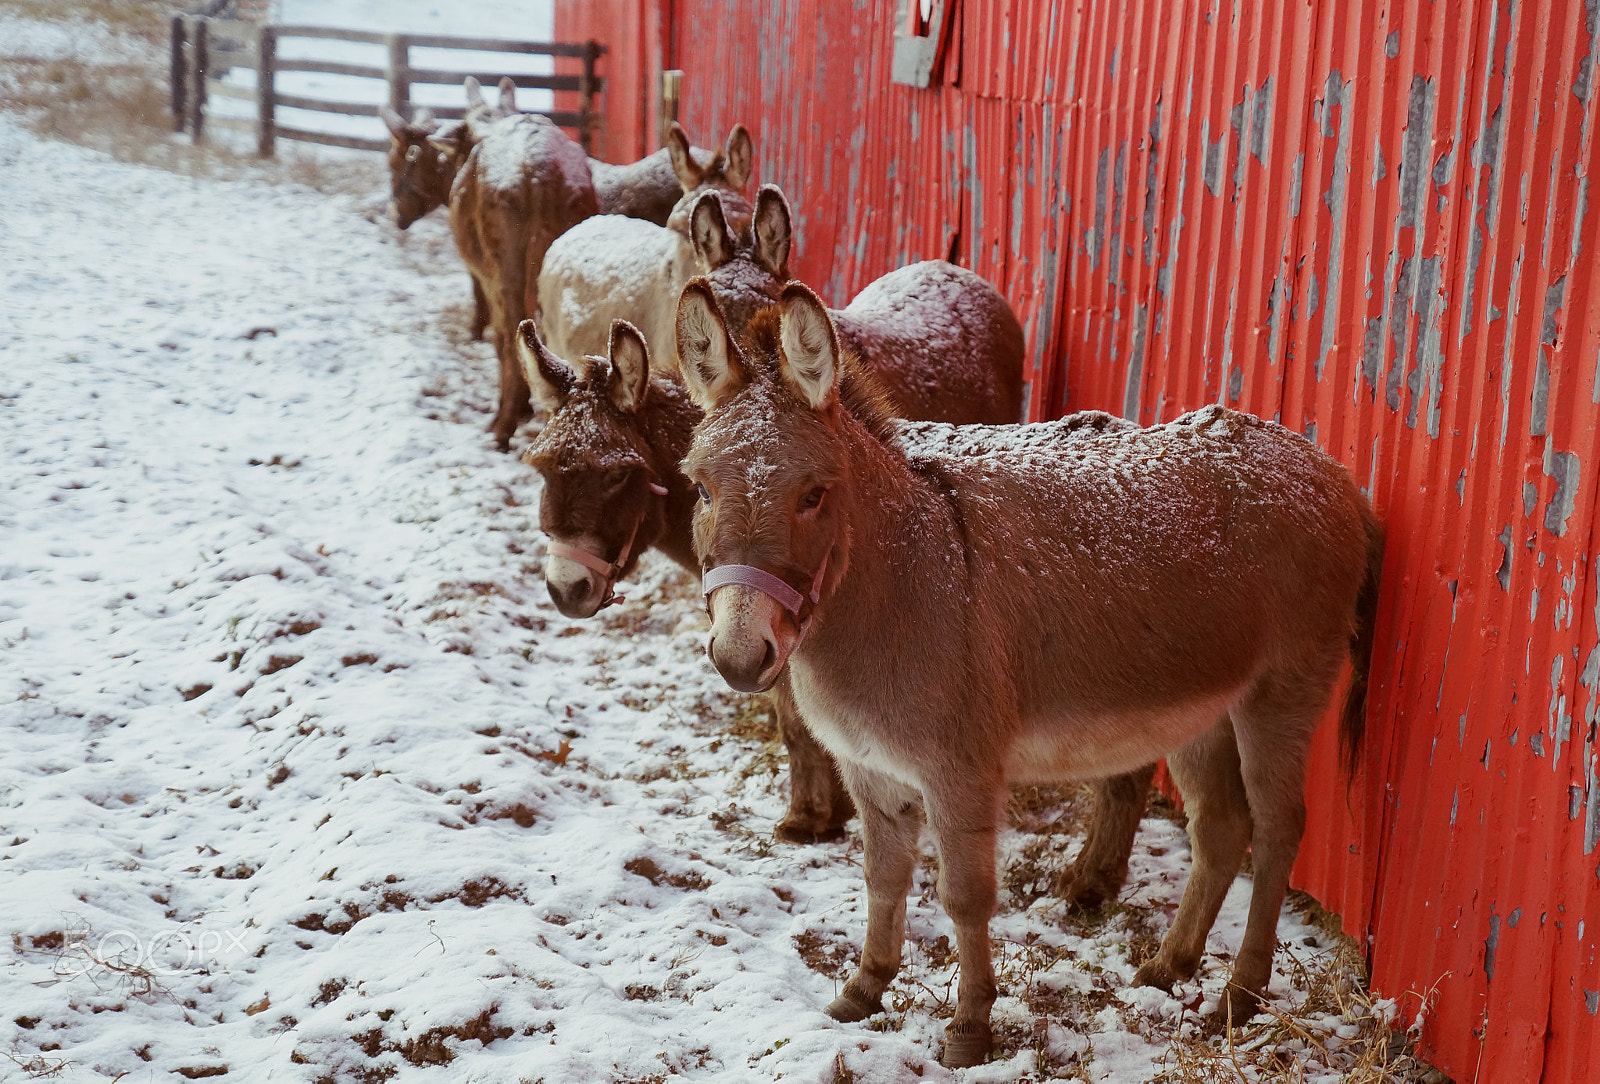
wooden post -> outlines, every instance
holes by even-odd
[[[193,142],[197,144],[203,140],[204,116],[208,62],[208,28],[206,18],[200,17],[194,19],[191,25],[191,49],[189,111],[189,125]]]
[[[658,145],[666,147],[671,126],[678,119],[682,77],[684,71],[677,69],[669,69],[661,72],[661,79],[658,124]]]
[[[389,85],[390,106],[401,116],[409,118],[409,39],[405,35],[392,34],[384,36],[388,50],[387,78]]]
[[[593,39],[586,42],[583,57],[583,70],[580,80],[579,127],[580,143],[587,154],[592,152],[593,135],[592,128],[594,111],[593,106],[595,71],[595,64],[601,48]]]
[[[275,111],[276,27],[263,25],[257,32],[258,53],[257,62],[258,156],[265,158],[273,157],[275,150]]]
[[[183,16],[177,14],[171,18],[170,93],[170,105],[173,118],[173,131],[182,133],[186,125],[186,83],[187,77],[185,57],[186,36]]]

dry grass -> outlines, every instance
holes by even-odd
[[[7,15],[44,20],[76,20],[99,22],[117,33],[157,44],[166,42],[170,18],[190,5],[163,0],[0,0],[0,16]]]
[[[1292,893],[1288,905],[1334,940],[1333,946],[1306,960],[1291,945],[1278,948],[1295,992],[1289,1011],[1268,1004],[1259,1016],[1228,1029],[1223,1021],[1186,1009],[1176,1022],[1153,1018],[1120,998],[1123,982],[1069,948],[995,941],[996,974],[1002,990],[1020,999],[1028,1024],[997,1022],[996,1033],[1004,1058],[1032,1049],[1038,1066],[1022,1080],[1093,1079],[1094,1039],[1103,1032],[1103,1011],[1112,1007],[1122,1029],[1168,1048],[1163,1065],[1149,1084],[1255,1084],[1266,1081],[1303,1081],[1335,1074],[1348,1084],[1447,1084],[1449,1078],[1414,1057],[1414,1037],[1399,1022],[1415,1015],[1426,995],[1408,997],[1402,1005],[1378,999],[1367,989],[1364,959],[1356,942],[1338,931],[1338,920],[1302,893]],[[1130,964],[1153,952],[1164,924],[1152,909],[1114,903],[1093,916],[1068,917],[1074,933],[1087,937],[1108,928],[1124,940]],[[1060,1060],[1053,1056],[1048,1036],[1052,1023],[1089,1039],[1089,1050]],[[1071,990],[1060,980],[1065,970],[1086,972],[1088,989]]]
[[[86,146],[123,161],[190,175],[229,179],[257,178],[276,183],[300,183],[326,193],[367,193],[383,183],[388,171],[381,155],[332,156],[280,142],[276,160],[261,160],[232,133],[220,133],[196,147],[188,136],[174,134],[170,103],[168,51],[170,17],[187,6],[167,0],[0,0],[0,16],[58,22],[75,27],[88,23],[103,24],[137,61],[15,56],[0,61],[0,110],[15,113],[42,138]]]

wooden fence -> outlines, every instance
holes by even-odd
[[[198,143],[209,126],[255,134],[260,156],[273,156],[277,138],[381,152],[388,149],[389,141],[285,126],[277,121],[277,109],[290,108],[355,116],[379,117],[380,104],[336,101],[279,93],[276,78],[281,72],[313,72],[383,80],[387,86],[387,103],[403,115],[409,115],[411,87],[420,84],[461,84],[468,75],[492,87],[504,73],[411,67],[410,50],[415,47],[541,55],[576,59],[582,66],[582,73],[569,75],[509,74],[516,87],[576,93],[577,109],[546,113],[555,124],[572,130],[587,151],[598,119],[593,103],[603,84],[593,71],[605,48],[592,40],[581,43],[533,42],[417,34],[398,34],[309,26],[271,26],[182,14],[171,21],[171,108],[176,132],[189,132]],[[278,43],[291,38],[330,39],[385,46],[388,60],[384,66],[317,59],[287,59],[278,57]],[[255,117],[207,114],[206,104],[212,97],[241,99],[254,104]],[[223,83],[220,77],[236,66],[251,68],[258,74],[254,89]],[[427,106],[440,119],[460,119],[466,106]]]

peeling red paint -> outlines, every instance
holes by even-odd
[[[1033,351],[1031,417],[1096,406],[1152,422],[1216,400],[1282,420],[1349,464],[1389,521],[1369,745],[1347,798],[1330,727],[1320,734],[1308,793],[1311,821],[1295,879],[1371,940],[1374,987],[1396,998],[1437,988],[1424,1052],[1461,1079],[1576,1081],[1600,1077],[1600,741],[1600,606],[1595,568],[1600,467],[1600,229],[1587,186],[1595,151],[1597,4],[1338,0],[964,0],[935,86],[921,90],[890,83],[894,4],[797,0],[561,0],[556,35],[608,42],[608,154],[621,161],[650,149],[655,71],[684,68],[682,120],[703,142],[741,121],[755,134],[759,180],[779,182],[797,207],[795,272],[839,305],[884,271],[915,259],[950,256],[995,281],[1017,307]]]

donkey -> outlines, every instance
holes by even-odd
[[[682,286],[694,273],[694,252],[687,236],[689,215],[695,199],[713,193],[728,206],[741,228],[746,228],[752,208],[742,193],[750,177],[753,155],[750,137],[742,125],[735,125],[724,144],[709,160],[697,161],[683,129],[674,122],[664,151],[671,161],[677,200],[662,226],[605,213],[576,226],[550,246],[538,284],[540,326],[544,339],[558,357],[575,358],[605,354],[613,320],[624,319],[639,329],[654,349],[657,370],[675,371],[674,324],[677,299]]]
[[[1008,782],[1093,777],[1123,772],[1165,753],[1187,807],[1196,863],[1170,931],[1134,983],[1167,988],[1195,973],[1209,930],[1248,847],[1255,854],[1251,914],[1221,1009],[1225,1019],[1253,1015],[1270,974],[1277,917],[1303,829],[1306,748],[1348,656],[1355,670],[1340,729],[1352,760],[1360,733],[1383,535],[1371,508],[1344,467],[1283,427],[1214,405],[1149,429],[1108,431],[1083,440],[1031,440],[1002,453],[962,456],[908,449],[869,374],[845,348],[824,304],[799,282],[785,287],[774,316],[756,321],[742,347],[732,338],[709,284],[693,280],[680,301],[677,341],[689,394],[706,413],[681,468],[701,497],[692,529],[711,618],[708,656],[733,689],[759,692],[787,673],[798,709],[839,766],[862,820],[869,918],[860,966],[827,1011],[842,1022],[872,1015],[898,968],[918,833],[925,818],[940,854],[939,895],[956,926],[961,965],[956,1014],[946,1030],[945,1065],[970,1066],[988,1057],[995,986],[987,929],[996,905],[995,840]]]
[[[498,104],[488,102],[477,79],[469,75],[464,81],[467,102],[466,119],[441,124],[428,109],[417,109],[409,122],[387,104],[379,109],[391,136],[388,162],[392,180],[388,215],[402,231],[433,210],[449,203],[451,187],[473,144],[469,120],[482,125],[517,114],[514,83],[508,78],[500,80]],[[615,165],[592,158],[587,159],[599,214],[633,217],[663,226],[685,194],[674,160],[679,153],[691,168],[709,168],[719,153],[689,146],[685,139],[681,150],[665,147],[633,163]],[[489,321],[489,307],[478,280],[473,278],[474,308],[471,335],[481,340]]]
[[[387,104],[379,111],[391,135],[388,163],[391,175],[391,196],[387,209],[388,218],[403,231],[420,218],[448,202],[450,188],[470,148],[465,139],[465,121],[455,121],[443,127],[426,108],[415,110],[409,122]],[[475,340],[482,338],[489,321],[489,308],[480,283],[473,277],[473,313],[470,336]]]
[[[471,148],[470,121],[482,124],[516,114],[514,82],[507,76],[500,81],[498,103],[493,105],[484,97],[480,81],[469,75],[464,81],[467,103],[463,119],[442,126],[428,109],[416,109],[409,123],[387,103],[378,110],[391,135],[388,163],[391,175],[391,196],[387,214],[400,230],[408,229],[413,222],[448,202],[451,187]],[[470,333],[473,340],[482,339],[490,319],[490,310],[480,282],[474,276],[472,283],[474,305]]]
[[[957,423],[1009,423],[1017,421],[1022,394],[1025,348],[1022,330],[1005,298],[983,278],[957,265],[938,260],[918,262],[890,272],[866,286],[846,308],[830,312],[843,344],[876,374],[904,417]],[[768,183],[758,191],[750,239],[731,228],[716,194],[705,195],[694,203],[689,230],[702,274],[715,291],[732,328],[743,329],[759,311],[776,301],[789,277],[788,259],[792,243],[792,213],[780,188]],[[964,365],[943,364],[933,380],[926,360],[937,355],[966,358]]]
[[[539,311],[537,284],[547,250],[556,238],[600,210],[583,149],[546,118],[529,113],[493,119],[467,117],[466,130],[474,144],[451,189],[450,219],[459,252],[488,300],[500,367],[500,403],[491,427],[500,449],[508,451],[512,434],[532,413],[528,386],[518,362],[514,342],[521,319]],[[687,140],[677,128],[674,141],[682,145],[671,156],[693,161]],[[734,129],[747,153],[750,142],[742,127]]]
[[[550,243],[574,225],[597,213],[598,207],[583,149],[545,117],[522,113],[482,123],[470,118],[465,126],[473,145],[451,188],[450,221],[460,255],[487,300],[500,370],[499,406],[490,428],[501,450],[508,450],[513,433],[532,413],[528,389],[513,346],[516,328],[528,313],[526,302],[529,286],[535,282]]]
[[[520,328],[518,346],[529,382],[551,413],[523,458],[545,478],[540,507],[541,526],[551,539],[545,571],[552,600],[568,617],[587,617],[620,598],[613,593],[618,580],[632,571],[643,551],[652,546],[686,569],[698,573],[690,532],[697,490],[677,469],[701,415],[680,380],[653,371],[649,349],[635,328],[621,321],[612,326],[606,357],[592,357],[580,371],[558,357],[544,344],[531,320]],[[1090,832],[1077,860],[1059,878],[1055,890],[1071,907],[1088,909],[1116,896],[1123,884],[1153,765],[1096,784]],[[840,838],[853,809],[831,757],[818,745],[801,720],[784,680],[774,688],[779,726],[790,760],[790,807],[774,834],[788,843],[815,843]],[[939,423],[907,424],[908,441],[949,454],[979,455],[1053,432],[1066,439],[1134,426],[1101,412],[1087,412],[1041,426],[952,426]]]

